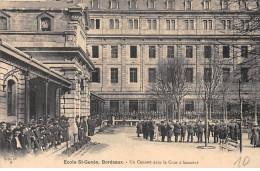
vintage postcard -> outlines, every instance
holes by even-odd
[[[255,0],[0,0],[0,168],[7,168],[217,168],[260,168],[260,163],[260,36],[260,0]]]

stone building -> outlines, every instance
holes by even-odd
[[[203,105],[202,101],[198,99],[198,88],[203,80],[204,74],[207,70],[207,64],[211,58],[219,58],[224,61],[225,60],[235,59],[238,61],[244,60],[241,54],[245,54],[256,45],[259,40],[259,32],[255,32],[253,36],[248,34],[237,34],[233,28],[234,23],[240,23],[245,25],[250,18],[250,11],[258,5],[258,1],[235,1],[233,2],[225,0],[101,0],[84,0],[83,3],[87,5],[89,9],[90,21],[90,29],[87,36],[87,46],[91,55],[91,59],[95,65],[96,69],[92,76],[92,89],[99,95],[105,99],[104,109],[104,113],[129,112],[137,111],[140,112],[155,111],[164,112],[165,108],[161,101],[153,102],[147,96],[147,91],[150,85],[155,81],[156,73],[158,69],[158,62],[163,59],[178,57],[185,59],[187,62],[187,81],[190,93],[183,100],[181,106],[182,113],[193,111],[199,113],[203,112]],[[225,68],[227,75],[231,72],[236,62],[227,63]],[[235,110],[239,111],[239,105],[229,105],[228,110]],[[169,108],[169,117],[173,116],[174,107],[172,104]],[[221,106],[217,104],[213,107],[217,110],[221,110]],[[241,48],[236,50],[234,46]],[[237,96],[234,98],[236,102]]]
[[[32,119],[38,120],[41,118],[60,116],[64,115],[70,119],[69,123],[75,123],[77,116],[84,116],[88,117],[90,114],[90,96],[99,97],[92,93],[89,86],[91,79],[91,72],[94,68],[94,65],[90,59],[86,47],[88,24],[88,9],[82,4],[78,4],[63,2],[28,2],[6,2],[0,2],[0,33],[1,41],[6,43],[1,43],[1,75],[0,79],[1,89],[1,109],[0,120],[11,122],[28,122]],[[74,124],[71,128],[77,131]]]

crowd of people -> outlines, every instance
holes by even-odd
[[[148,112],[137,112],[133,111],[135,112],[131,112],[111,113],[106,113],[102,115],[102,119],[107,120],[111,118],[113,116],[115,120],[139,120],[139,119],[143,120],[147,118],[159,119],[163,119],[166,118],[166,114],[164,113],[154,111]],[[204,116],[204,113],[200,113],[193,111],[186,111],[185,113],[181,113],[180,117],[182,118],[191,119],[205,119],[201,116]],[[227,113],[227,119],[240,119],[241,112],[231,111]],[[211,118],[213,120],[218,120],[223,118],[223,112],[219,111],[212,111]],[[249,112],[247,111],[243,113],[243,117],[246,118],[254,118],[254,112]],[[260,112],[258,112],[257,115],[260,116]]]
[[[150,141],[154,141],[154,139],[159,140],[160,136],[163,143],[167,137],[167,142],[173,142],[172,138],[174,135],[174,142],[196,142],[200,143],[205,142],[206,129],[206,125],[201,120],[196,122],[192,121],[188,122],[171,121],[164,121],[156,122],[151,119],[149,120],[140,120],[137,124],[137,136],[140,137],[140,134],[143,134],[143,139],[150,139]],[[218,121],[210,121],[208,124],[207,138],[207,142],[220,143],[225,143],[228,137],[229,138],[234,141],[237,141],[241,139],[240,130],[241,128],[239,122],[232,120],[230,122],[226,122],[217,120]],[[251,143],[258,147],[260,143],[259,138],[259,128],[256,122],[252,130],[252,134]],[[193,138],[196,137],[196,139]]]
[[[13,156],[18,156],[37,155],[49,150],[49,149],[56,148],[64,142],[72,141],[73,143],[72,135],[69,135],[69,126],[70,128],[69,118],[64,116],[59,117],[54,117],[56,118],[47,117],[46,121],[41,117],[37,122],[33,118],[29,123],[25,124],[20,122],[17,124],[2,122],[0,124],[0,154],[6,156],[10,155]],[[86,116],[76,117],[76,118],[76,123],[78,131],[75,135],[78,142],[83,142],[87,136],[93,136],[94,134],[95,127],[99,126],[102,122],[100,118],[94,117],[89,117],[86,122]]]
[[[4,155],[19,156],[25,156],[31,154],[39,154],[52,148],[55,148],[63,142],[69,141],[69,134],[68,130],[70,126],[68,122],[68,118],[65,117],[53,118],[47,117],[47,125],[41,117],[37,123],[33,118],[28,124],[24,124],[20,122],[16,125],[11,123],[1,122],[0,127],[1,125],[0,134],[0,154]]]

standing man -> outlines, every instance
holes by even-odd
[[[160,125],[160,131],[162,138],[162,142],[166,141],[165,140],[165,136],[167,135],[167,130],[165,129],[167,129],[164,121],[162,121]]]
[[[174,125],[174,132],[175,138],[175,142],[178,142],[178,138],[181,132],[181,126],[179,122],[180,121],[176,121],[176,123]]]
[[[200,121],[198,124],[198,144],[199,142],[202,143],[203,127],[204,127],[201,120]]]
[[[6,123],[5,122],[1,122],[1,123],[0,127],[1,125],[0,130],[0,152],[4,151],[3,150],[4,145],[6,138],[6,132],[7,134],[6,127]]]
[[[136,126],[137,130],[137,137],[140,137],[139,133],[140,135],[142,131],[142,124],[140,120],[140,118],[138,123],[137,124],[137,128]]]
[[[152,119],[148,122],[148,128],[150,137],[150,141],[153,141],[154,135],[154,131],[155,127],[154,122]]]
[[[214,127],[214,143],[218,143],[219,136],[220,128],[219,122],[218,120]]]
[[[185,139],[187,128],[186,122],[183,122],[181,126],[181,142],[185,142]]]
[[[191,137],[191,141],[193,144],[193,137],[195,132],[194,129],[194,125],[191,121],[188,126],[188,135],[187,142],[189,142],[189,138]]]
[[[170,121],[168,122],[167,123],[166,129],[167,133],[167,142],[171,142],[171,138],[173,134],[173,126],[172,126]]]

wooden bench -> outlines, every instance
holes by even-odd
[[[227,139],[226,143],[221,144],[220,142],[219,146],[220,144],[220,149],[223,150],[227,150],[228,152],[233,151],[237,151],[239,149],[240,145],[240,144],[237,143],[239,142],[229,139]]]

